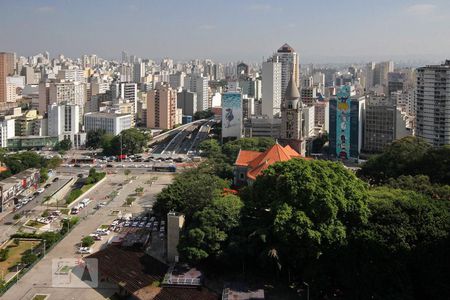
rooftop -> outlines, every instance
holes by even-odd
[[[302,158],[301,155],[288,145],[284,147],[277,143],[264,152],[244,150],[240,150],[237,158],[235,164],[237,166],[241,166],[248,167],[247,177],[254,180],[259,175],[266,169],[271,165],[277,162],[287,161],[293,158]],[[303,158],[306,159],[310,158]]]

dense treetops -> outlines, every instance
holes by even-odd
[[[107,133],[101,129],[89,131],[87,134],[86,147],[88,148],[95,149],[102,148],[105,155],[132,154],[141,153],[143,149],[147,146],[147,142],[149,141],[149,137],[147,135],[135,128],[131,128],[121,132],[120,134],[115,136]]]
[[[224,195],[223,189],[230,186],[228,171],[239,149],[264,151],[274,140],[243,139],[220,146],[215,140],[204,141],[201,146],[204,153],[209,159],[198,168],[178,175],[174,181],[158,195],[154,209],[162,215],[173,209],[186,214],[186,224],[181,236],[179,248],[181,259],[191,263],[212,266],[212,270],[227,270],[241,275],[274,278],[295,287],[308,281],[313,299],[449,299],[450,261],[448,255],[450,248],[450,213],[449,158],[449,147],[432,148],[421,139],[406,138],[392,144],[385,152],[370,159],[358,173],[368,184],[338,162],[294,160],[273,164],[251,185],[240,190],[238,195]]]
[[[396,178],[402,175],[414,175],[423,174],[429,177],[431,182],[446,184],[450,184],[450,146],[435,148],[422,139],[414,137],[408,137],[395,141],[385,149],[383,153],[372,157],[365,163],[359,173],[360,176],[369,180],[373,183],[385,183],[391,178]]]

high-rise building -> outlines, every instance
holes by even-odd
[[[133,68],[133,82],[137,83],[141,83],[142,82],[142,78],[145,77],[145,64],[141,62],[136,62],[138,63],[134,63]]]
[[[189,83],[189,88],[191,92],[195,92],[197,95],[197,110],[199,111],[203,111],[208,109],[209,108],[208,89],[208,80],[207,78],[197,74],[192,74],[188,77],[190,78]]]
[[[196,113],[197,109],[197,94],[192,92],[190,92],[185,89],[181,90],[183,91],[177,93],[177,108],[178,108],[182,109],[182,113],[183,115],[192,116]]]
[[[407,127],[406,119],[401,117],[401,112],[397,110],[395,104],[390,97],[374,95],[370,94],[367,99],[365,110],[364,142],[363,147],[364,152],[373,153],[378,153],[383,151],[385,147],[397,139],[400,139],[408,135],[411,135],[411,131]]]
[[[285,93],[289,82],[292,75],[294,78],[295,84],[299,89],[300,85],[299,79],[300,81],[299,60],[298,55],[292,47],[288,44],[282,45],[273,56],[278,58],[277,61],[281,63],[281,96],[284,100]]]
[[[48,111],[48,135],[51,136],[71,135],[75,134],[79,132],[79,118],[80,110],[78,105],[72,104],[58,104],[54,103],[49,106]]]
[[[62,69],[60,70],[59,70],[57,75],[57,79],[66,81],[85,82],[86,82],[86,78],[84,74],[84,71],[80,69]]]
[[[379,85],[386,86],[387,88],[388,78],[388,73],[394,71],[394,64],[391,60],[386,62],[381,62],[376,64],[374,69],[373,72],[373,86]]]
[[[7,77],[10,76],[14,75],[15,69],[15,55],[14,53],[10,53],[0,52],[0,103],[7,102]]]
[[[147,95],[147,127],[149,128],[172,129],[176,122],[175,116],[176,118],[177,95],[176,91],[169,87],[168,84],[162,84],[155,89],[148,92]]]
[[[169,83],[171,88],[176,89],[180,88],[185,86],[185,80],[186,74],[183,72],[177,72],[177,73],[169,75]]]
[[[439,65],[431,65],[424,67],[418,68],[417,73],[416,112],[416,136],[423,138],[428,142],[434,146],[450,145],[450,96],[449,92],[450,78],[450,59],[443,64]]]
[[[282,74],[282,64],[278,62],[278,58],[274,58],[262,63],[262,115],[266,115],[270,118],[280,115],[282,88],[281,84]]]
[[[0,119],[0,148],[6,148],[8,139],[14,137],[15,135],[15,120],[11,118],[9,118],[5,116],[1,116]]]
[[[364,96],[357,96],[354,90],[354,87],[345,85],[341,87],[334,98],[329,101],[330,106],[329,111],[329,148],[331,156],[343,159],[358,158],[364,141],[364,116],[366,97]]]
[[[49,104],[54,104],[52,103],[61,104],[59,103],[75,104],[80,107],[80,124],[83,120],[82,118],[84,111],[84,107],[86,100],[86,86],[84,83],[76,82],[51,82],[49,86],[49,97],[50,98],[46,98],[46,89],[44,92],[45,84],[41,83],[40,89],[43,93],[42,98],[40,93],[39,103],[40,110],[46,105],[45,110],[47,109]],[[46,101],[48,99],[48,103],[41,103]]]
[[[54,103],[48,107],[48,136],[53,137],[58,137],[58,141],[66,140],[71,140],[73,148],[77,148],[85,144],[86,134],[84,133],[80,133],[80,106],[73,104],[58,104]]]

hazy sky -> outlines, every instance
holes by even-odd
[[[269,55],[287,41],[300,55],[301,62],[355,61],[373,59],[401,59],[429,57],[433,59],[443,60],[450,57],[450,0],[419,1],[401,0],[280,0],[113,0],[0,0],[0,51],[13,51],[25,56],[48,50],[52,57],[60,53],[74,57],[94,53],[105,58],[119,58],[123,49],[140,57],[159,58],[167,56],[177,59],[210,58],[222,61],[244,60],[258,62]]]

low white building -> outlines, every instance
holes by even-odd
[[[85,114],[84,119],[85,131],[88,132],[92,130],[103,129],[108,133],[110,133],[114,135],[118,135],[121,131],[131,128],[132,120],[132,116],[129,114],[105,113],[101,112],[94,112]]]

